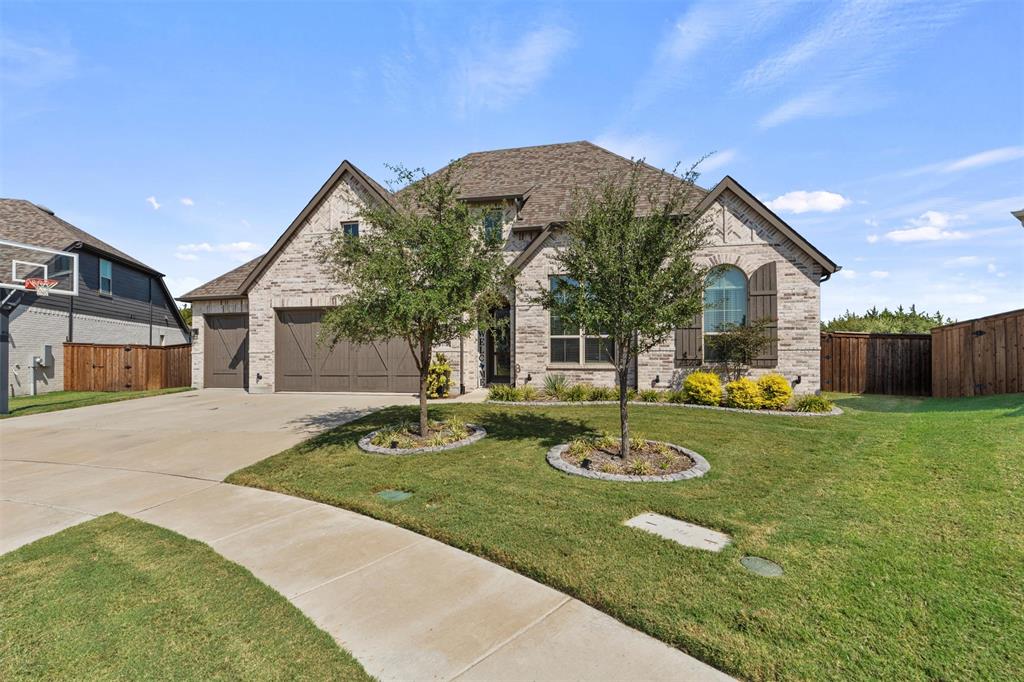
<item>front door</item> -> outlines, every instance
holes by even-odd
[[[494,316],[499,323],[498,327],[487,331],[485,343],[487,384],[507,384],[511,382],[511,344],[510,309],[506,307],[494,311]]]

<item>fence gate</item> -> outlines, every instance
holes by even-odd
[[[821,336],[821,389],[827,391],[897,395],[926,396],[931,395],[932,371],[931,348],[932,341],[930,334],[877,334],[846,332],[826,332]]]

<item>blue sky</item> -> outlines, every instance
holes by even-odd
[[[345,157],[383,182],[386,162],[435,168],[469,151],[584,139],[665,166],[717,152],[703,167],[705,187],[730,173],[845,269],[822,287],[822,315],[911,303],[963,319],[1024,306],[1024,229],[1009,213],[1024,207],[1024,2],[832,3],[708,2],[511,4],[468,3],[102,4],[4,3],[0,8],[0,195],[31,199],[163,271],[176,294],[198,285],[268,247]]]

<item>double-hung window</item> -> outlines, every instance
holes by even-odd
[[[746,324],[747,312],[747,279],[742,271],[734,267],[730,267],[719,274],[714,274],[709,277],[704,297],[704,360],[710,362],[718,362],[722,360],[709,342],[713,336],[732,326],[741,326]]]
[[[109,260],[103,259],[99,259],[99,293],[105,295],[112,295],[112,264]]]
[[[604,364],[612,362],[613,358],[614,345],[610,336],[602,331],[586,331],[562,318],[553,311],[550,314],[550,362],[564,364]],[[549,277],[550,288],[557,297],[559,289],[578,286],[576,281],[564,276],[556,276]]]

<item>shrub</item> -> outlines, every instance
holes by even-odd
[[[443,398],[449,396],[452,368],[446,356],[442,353],[437,353],[429,368],[426,381],[427,398]]]
[[[625,464],[624,472],[630,475],[641,476],[651,475],[653,472],[653,467],[650,462],[643,460],[634,460]]]
[[[761,407],[762,401],[760,391],[757,384],[748,378],[744,377],[726,384],[726,405],[730,407],[746,409],[757,409]]]
[[[618,447],[620,443],[619,438],[605,431],[600,436],[593,439],[592,443],[595,448],[606,450],[612,450]]]
[[[563,374],[546,374],[544,381],[544,391],[548,396],[562,400],[568,387],[568,382],[567,377]]]
[[[788,404],[792,397],[793,391],[789,383],[783,376],[774,373],[762,376],[757,382],[760,392],[762,400],[762,406],[767,409],[784,409]]]
[[[577,437],[570,442],[566,451],[568,455],[578,459],[581,459],[591,452],[593,445],[589,439],[582,437]]]
[[[647,389],[639,392],[638,397],[641,402],[650,403],[658,403],[662,398],[662,392],[652,389]]]
[[[697,371],[687,376],[683,384],[683,390],[687,402],[704,405],[720,405],[722,398],[722,386],[718,375],[711,372]]]
[[[621,473],[621,468],[617,463],[611,462],[606,461],[601,464],[599,468],[599,472],[610,474],[616,474]]]
[[[444,425],[448,430],[454,440],[461,440],[468,437],[470,435],[470,431],[468,425],[461,417],[452,415],[444,423]]]
[[[670,390],[666,392],[665,397],[668,403],[681,404],[687,402],[687,394],[685,390],[680,389],[678,390]]]
[[[520,391],[513,386],[506,384],[493,384],[489,389],[488,396],[490,400],[497,401],[518,401],[520,398]]]
[[[637,389],[629,388],[626,395],[627,401],[635,401],[639,395]],[[616,398],[617,400],[617,395]]]
[[[830,412],[833,408],[833,403],[825,397],[818,395],[805,395],[796,402],[794,409],[799,412]]]
[[[564,391],[564,400],[573,402],[589,401],[592,388],[589,384],[583,383],[571,385]]]
[[[518,388],[519,400],[528,402],[537,400],[540,395],[540,391],[534,386],[528,384]]]
[[[630,450],[640,450],[646,445],[647,441],[646,437],[643,434],[637,433],[629,436]]]
[[[588,398],[591,401],[610,401],[618,399],[618,392],[616,388],[604,386],[596,386],[591,388]]]

